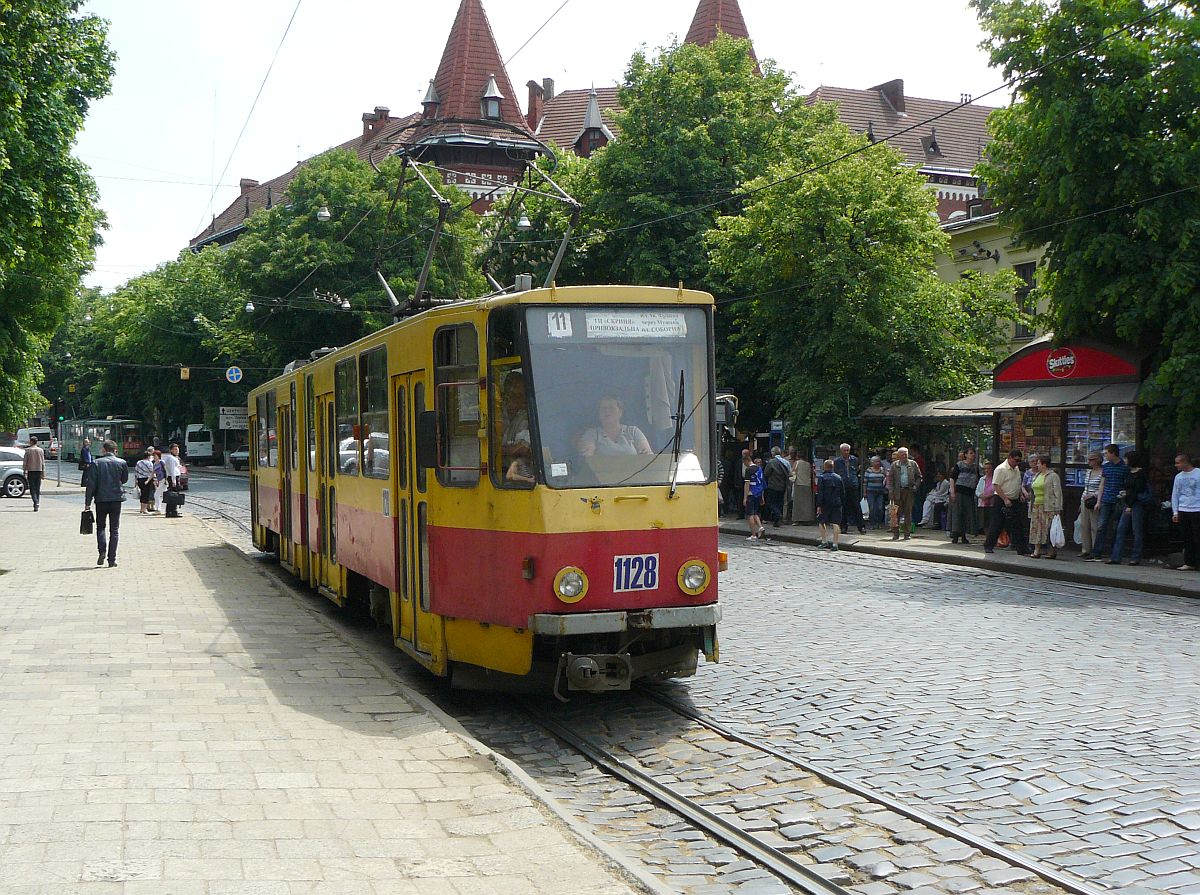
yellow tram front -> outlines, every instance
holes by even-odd
[[[703,292],[643,287],[551,287],[450,305],[421,314],[311,362],[251,393],[250,408],[258,444],[252,453],[256,543],[277,553],[293,570],[340,603],[366,591],[389,608],[396,644],[438,674],[450,674],[462,686],[508,685],[513,676],[543,680],[557,691],[627,689],[634,680],[691,675],[701,654],[717,659],[717,499],[715,479],[712,298]]]

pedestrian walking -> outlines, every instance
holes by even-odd
[[[1051,539],[1051,528],[1056,518],[1061,526],[1061,515],[1063,508],[1063,496],[1061,479],[1043,458],[1031,456],[1030,463],[1034,473],[1031,483],[1031,499],[1030,541],[1034,549],[1031,557],[1053,559],[1057,558],[1057,549]]]
[[[45,471],[45,453],[39,446],[39,442],[37,436],[31,436],[23,457],[23,470],[29,493],[31,497],[34,512],[38,512],[40,507],[41,487]]]
[[[1094,537],[1098,528],[1100,499],[1103,476],[1101,469],[1101,455],[1097,452],[1088,454],[1088,467],[1081,495],[1078,522],[1081,556],[1088,556],[1092,553]]]
[[[922,483],[922,475],[918,462],[909,458],[908,448],[900,446],[895,453],[895,458],[886,481],[891,500],[889,511],[892,515],[891,523],[892,541],[900,538],[901,519],[903,519],[903,538],[908,541],[913,523],[913,507],[916,494]]]
[[[85,509],[90,509],[94,500],[96,508],[96,532],[98,553],[97,566],[103,565],[107,555],[108,567],[116,567],[119,536],[121,505],[125,498],[124,484],[128,481],[129,471],[126,461],[116,456],[117,446],[113,440],[105,440],[102,445],[102,455],[93,465],[85,491]]]
[[[1028,555],[1030,551],[1027,545],[1026,493],[1022,485],[1023,474],[1021,469],[1022,451],[1014,449],[1003,462],[992,473],[993,497],[1000,502],[994,506],[984,546],[985,553],[993,554],[1001,531],[1007,531],[1013,549],[1020,555]]]
[[[168,453],[163,456],[163,461],[168,493],[178,493],[182,491],[179,480],[181,463],[179,459],[180,449],[178,443],[171,443]],[[180,514],[178,504],[164,494],[163,499],[166,506],[165,518],[179,518]]]
[[[1156,502],[1144,464],[1144,455],[1138,451],[1130,451],[1126,459],[1126,465],[1129,471],[1123,488],[1118,494],[1121,511],[1108,564],[1121,564],[1125,539],[1132,533],[1133,549],[1128,565],[1139,566],[1143,554],[1145,523]]]
[[[1200,569],[1200,468],[1194,467],[1190,455],[1182,452],[1175,457],[1175,466],[1178,471],[1173,483],[1171,502],[1173,522],[1181,526],[1184,545],[1184,563],[1178,569],[1185,571],[1192,571]]]
[[[763,467],[761,458],[755,458],[746,474],[745,485],[745,512],[751,534],[747,540],[765,540],[765,528],[762,523],[761,510],[765,488],[765,481]]]
[[[884,520],[886,496],[886,473],[883,468],[881,459],[877,456],[871,459],[870,466],[864,474],[864,479],[868,504],[868,520],[870,528],[876,530],[884,528]]]
[[[772,523],[773,527],[779,527],[783,519],[785,499],[792,473],[791,464],[783,457],[781,447],[772,447],[770,458],[764,466],[766,515]]]
[[[739,471],[738,488],[738,519],[746,519],[746,497],[748,493],[748,482],[757,474],[755,470],[756,465],[751,449],[742,449],[741,454],[741,462]]]
[[[143,457],[137,461],[135,468],[135,480],[139,493],[140,509],[138,514],[153,514],[157,512],[155,508],[155,499],[157,482],[155,472],[154,448],[147,448]]]
[[[1101,467],[1102,479],[1098,524],[1093,540],[1093,553],[1084,561],[1093,562],[1103,561],[1104,548],[1111,545],[1119,519],[1125,507],[1120,493],[1124,488],[1130,470],[1123,462],[1117,445],[1111,444],[1104,449],[1105,460]]]
[[[95,462],[90,446],[90,439],[84,438],[82,443],[78,467],[81,472],[81,476],[80,483],[81,487],[86,487],[88,479]]]
[[[827,459],[823,462],[822,471],[817,477],[816,508],[820,532],[820,542],[818,547],[837,551],[839,546],[841,527],[844,517],[844,504],[846,497],[846,486],[840,475],[835,472],[836,464],[834,460]]]
[[[859,472],[859,459],[853,455],[850,444],[844,443],[839,446],[839,455],[834,461],[834,472],[841,477],[845,491],[843,502],[842,531],[846,532],[851,524],[855,525],[860,533],[865,533],[866,529],[860,502],[862,496]]]
[[[789,523],[793,522],[794,500],[794,487],[796,472],[796,465],[799,458],[799,452],[794,447],[789,449],[786,459],[789,466],[789,473],[788,486],[785,498],[784,519]]]
[[[977,532],[976,512],[976,491],[980,478],[980,472],[975,447],[968,447],[951,472],[951,476],[954,486],[954,508],[952,532],[952,543],[969,544],[968,535]]]

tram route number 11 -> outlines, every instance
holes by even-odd
[[[614,557],[614,592],[648,591],[659,589],[659,554],[644,554],[642,555],[623,555]]]
[[[573,333],[571,313],[563,311],[551,311],[547,313],[548,335],[551,338],[571,338]]]

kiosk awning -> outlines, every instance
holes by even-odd
[[[939,407],[944,411],[955,412],[1003,411],[1025,408],[1048,409],[1064,409],[1103,405],[1127,405],[1136,403],[1141,383],[1133,382],[1077,385],[1051,385],[1024,387],[995,388],[970,396],[952,401],[940,403]]]
[[[860,415],[860,420],[871,421],[933,425],[942,426],[981,426],[990,424],[990,413],[944,409],[945,401],[926,401],[891,405],[873,405],[864,409]]]

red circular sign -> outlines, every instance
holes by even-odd
[[[1046,367],[1049,374],[1055,378],[1068,378],[1075,372],[1077,361],[1075,353],[1070,348],[1060,348],[1051,351],[1047,356]]]

